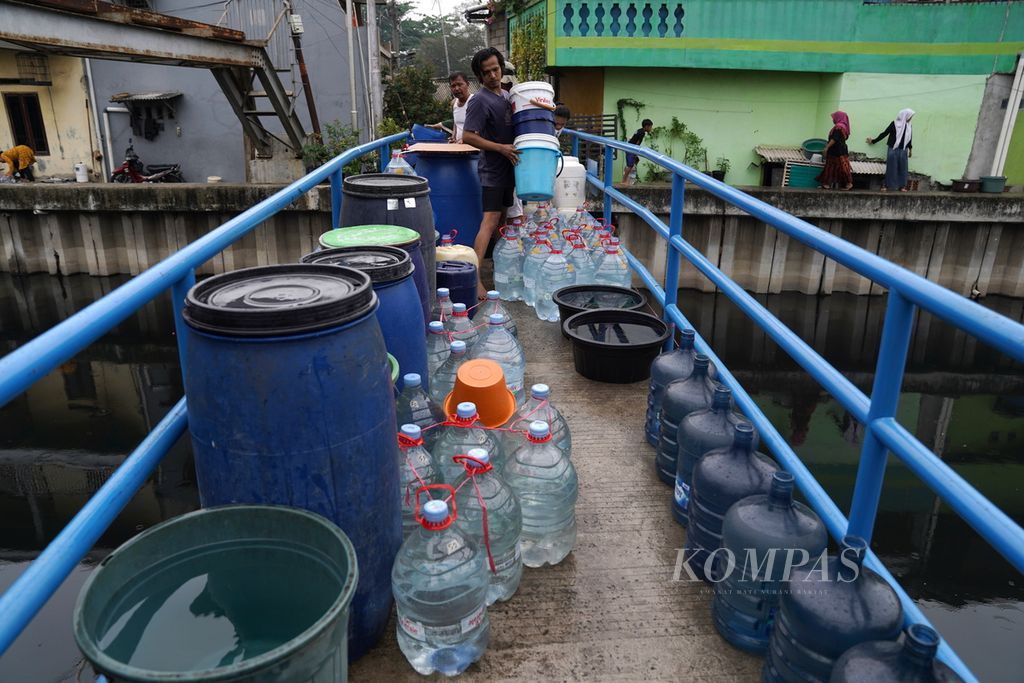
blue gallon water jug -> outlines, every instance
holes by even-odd
[[[652,361],[645,426],[646,438],[651,445],[658,446],[660,431],[659,415],[665,389],[670,382],[688,378],[692,373],[695,353],[693,347],[695,335],[694,330],[686,329],[681,332],[678,348],[662,353]]]
[[[727,447],[733,442],[736,424],[746,420],[743,416],[732,411],[731,390],[719,384],[715,390],[710,407],[687,416],[680,424],[677,432],[678,452],[674,496],[672,508],[675,519],[685,527],[688,523],[688,509],[693,467],[708,451],[718,448]],[[758,436],[754,429],[752,447],[756,448]]]
[[[757,654],[763,654],[767,649],[786,566],[815,561],[827,547],[828,535],[823,523],[810,508],[793,500],[794,477],[788,472],[778,471],[773,474],[769,493],[744,498],[729,508],[723,521],[721,548],[713,564],[716,583],[712,611],[715,626],[721,636],[736,647]],[[719,557],[724,557],[725,564],[718,564]],[[730,571],[728,557],[734,558]]]
[[[330,265],[295,264],[252,268],[210,277],[189,290],[183,315],[187,325],[185,383],[200,499],[204,507],[237,503],[283,505],[307,509],[333,521],[350,537],[357,554],[361,574],[352,607],[350,658],[357,658],[376,642],[386,626],[392,602],[389,571],[402,539],[394,395],[383,335],[375,314],[378,303],[368,275],[357,270]]]
[[[770,641],[768,657],[763,670],[763,680],[769,683],[786,682],[829,681],[835,661],[851,647],[869,641],[894,640],[899,636],[903,615],[899,598],[891,586],[879,575],[863,565],[868,546],[863,538],[848,535],[843,540],[839,553],[828,560],[827,564],[794,570],[789,581],[784,584],[778,613]]]
[[[935,658],[939,643],[939,635],[933,628],[922,624],[913,624],[905,630],[902,644],[891,641],[874,641],[857,645],[846,651],[835,663],[829,683],[960,683],[963,679],[949,667]]]
[[[710,405],[716,384],[708,376],[710,361],[706,355],[695,354],[692,374],[685,379],[676,380],[669,383],[665,390],[659,415],[660,434],[655,463],[657,474],[662,481],[670,486],[674,485],[676,476],[678,447],[677,439],[679,424],[691,413],[706,409]]]
[[[305,262],[346,266],[369,274],[380,303],[376,313],[389,352],[395,356],[403,373],[414,373],[420,375],[422,381],[429,389],[429,377],[427,361],[425,336],[414,332],[425,327],[420,297],[412,277],[414,266],[409,253],[397,247],[381,246],[357,246],[331,249],[313,253],[306,257]],[[397,388],[402,391],[404,379],[400,377]]]
[[[704,569],[709,556],[721,546],[722,526],[726,513],[733,504],[749,496],[768,493],[771,486],[772,476],[779,468],[771,458],[754,450],[752,442],[754,433],[753,426],[746,422],[735,424],[733,444],[729,447],[709,451],[698,462],[694,469],[689,506],[690,523],[688,529],[685,547],[687,560],[696,574],[706,581],[710,580]]]

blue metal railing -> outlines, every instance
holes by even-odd
[[[0,408],[166,290],[171,288],[181,363],[185,362],[182,308],[188,289],[194,284],[196,269],[327,178],[332,190],[332,227],[339,224],[342,193],[342,169],[348,162],[378,150],[381,170],[388,163],[390,144],[408,136],[402,132],[351,149],[200,238],[0,360]],[[17,580],[0,597],[0,656],[4,653],[128,503],[187,427],[186,399],[181,399]]]
[[[682,256],[713,282],[867,428],[849,522],[750,397],[699,335],[696,346],[717,364],[721,381],[732,389],[738,406],[758,428],[763,440],[782,465],[795,476],[798,486],[837,540],[850,531],[871,539],[888,448],[1020,571],[1024,572],[1024,531],[894,420],[913,316],[918,307],[927,310],[1019,360],[1024,360],[1024,327],[657,152],[570,130],[576,149],[580,139],[604,146],[604,180],[588,173],[588,181],[604,194],[603,216],[610,223],[613,200],[629,208],[668,242],[665,287],[632,254],[627,254],[631,267],[663,307],[666,318],[678,326],[692,327],[678,308],[676,296]],[[684,239],[683,197],[689,181],[889,289],[889,300],[871,399]],[[172,289],[177,326],[185,293],[195,280],[195,269],[326,178],[331,182],[333,226],[339,224],[343,165],[364,154],[380,149],[382,169],[391,143],[406,137],[399,134],[356,147],[248,210],[0,360],[0,407],[167,289]],[[183,398],[144,440],[56,538],[0,599],[0,655],[5,651],[136,492],[187,426],[187,409]],[[628,151],[661,165],[672,173],[672,196],[669,224],[612,186],[613,149]],[[896,588],[909,622],[928,623],[924,616],[872,552],[866,562]],[[939,655],[967,680],[976,680],[944,641]]]
[[[588,172],[588,182],[604,194],[603,218],[610,223],[614,200],[631,210],[668,242],[664,287],[630,254],[630,266],[663,306],[665,321],[693,329],[676,304],[681,256],[685,258],[724,293],[866,427],[850,513],[848,520],[752,399],[698,333],[696,348],[709,355],[719,369],[719,379],[732,390],[736,403],[754,425],[781,465],[795,476],[797,485],[837,541],[849,532],[871,540],[889,450],[898,458],[1019,571],[1024,572],[1024,531],[894,419],[899,398],[914,316],[919,306],[1018,360],[1024,360],[1024,327],[907,270],[655,151],[570,129],[574,153],[577,157],[580,139],[604,147],[604,180]],[[799,337],[683,238],[683,198],[688,181],[888,289],[888,302],[870,399]],[[672,173],[672,192],[668,226],[651,211],[612,186],[613,149],[630,152],[658,164]],[[892,585],[900,597],[907,622],[928,623],[927,619],[877,557],[870,552],[866,563]],[[977,680],[943,639],[938,655],[967,681]]]

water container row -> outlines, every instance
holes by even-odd
[[[813,510],[793,499],[794,478],[769,457],[757,451],[758,434],[752,425],[732,410],[730,390],[712,380],[716,372],[708,357],[693,350],[694,331],[684,330],[678,348],[660,355],[652,364],[645,431],[648,441],[657,447],[656,470],[663,481],[674,484],[672,515],[687,528],[684,559],[689,577],[714,584],[712,611],[715,628],[732,646],[767,657],[761,679],[767,683],[846,681],[959,681],[946,666],[934,660],[939,637],[932,629],[918,624],[907,629],[901,646],[897,643],[904,615],[896,592],[880,575],[863,565],[868,546],[860,537],[846,536],[837,554],[829,556],[827,529]]]
[[[534,385],[532,401],[521,408],[502,431],[485,428],[474,402],[459,403],[455,415],[424,430],[414,423],[402,424],[399,435],[404,541],[392,570],[392,584],[398,611],[397,636],[400,648],[417,673],[457,675],[482,656],[490,640],[487,606],[511,598],[517,590],[524,566],[537,567],[561,562],[574,547],[576,536],[575,503],[579,486],[571,459],[571,443],[567,424],[549,400],[547,385]],[[409,397],[434,420],[428,395],[400,396],[400,407]],[[430,446],[424,436],[434,430],[439,433]],[[407,378],[406,387],[417,385],[414,378]],[[529,423],[524,438],[522,424]]]
[[[500,230],[500,235],[494,250],[494,279],[502,299],[509,301],[522,300],[534,308],[539,319],[558,322],[559,312],[552,295],[560,289],[577,284],[600,284],[629,287],[631,275],[627,259],[619,239],[611,234],[615,226],[607,226],[580,207],[565,220],[543,204],[527,219],[515,218]]]

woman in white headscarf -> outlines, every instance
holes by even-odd
[[[912,109],[907,108],[901,110],[897,116],[880,135],[875,138],[867,138],[868,144],[875,144],[884,137],[888,137],[887,146],[886,170],[883,191],[894,190],[906,191],[909,177],[908,159],[912,156],[912,131],[911,120],[915,113]]]

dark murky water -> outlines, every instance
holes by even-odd
[[[168,300],[166,296],[142,310],[72,361],[66,363],[0,411],[0,592],[8,587],[182,394]],[[1024,666],[1024,579],[898,462],[890,461],[873,546],[982,681],[1017,681]],[[924,315],[916,325],[899,414],[902,423],[1015,520],[1024,521],[1024,367]],[[840,506],[848,510],[863,431],[850,415],[723,297],[683,291],[679,305],[744,384]],[[139,530],[198,507],[190,450],[184,441],[178,444],[40,615],[0,661],[1,681],[75,681],[80,659],[71,635],[70,616],[77,593],[93,564]],[[884,311],[885,298],[836,295],[821,298],[790,294],[760,297],[771,310],[865,391],[869,391]],[[124,279],[35,276],[19,279],[0,274],[0,356],[111,290]],[[1019,321],[1024,313],[1024,302],[990,297],[982,303]]]

